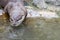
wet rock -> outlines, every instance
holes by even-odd
[[[36,10],[31,7],[27,6],[27,18],[32,17],[30,18],[42,17],[51,19],[52,18],[59,18],[59,17],[55,12],[44,10]]]
[[[35,5],[41,9],[42,7],[42,9],[47,8],[47,6],[44,0],[40,0],[36,1],[38,0],[33,0],[34,5]],[[43,4],[43,5],[42,6],[42,4]]]
[[[38,8],[43,9],[47,9],[47,8],[49,4],[52,5],[59,6],[60,4],[60,0],[40,0],[36,1],[38,0],[33,0],[34,6],[35,4]]]

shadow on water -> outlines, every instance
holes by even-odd
[[[3,29],[5,30],[4,31],[0,33],[0,40],[60,40],[60,18],[55,19],[54,17],[54,19],[50,19],[40,18],[27,18],[25,22],[18,27],[13,28],[9,26],[5,25],[1,25],[7,28],[5,29],[4,28],[2,29],[0,30],[4,30]]]

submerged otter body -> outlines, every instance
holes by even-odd
[[[6,12],[7,11],[10,17],[10,24],[13,26],[17,26],[21,24],[24,20],[26,16],[27,12],[25,6],[24,8],[24,4],[23,0],[2,0],[1,2],[0,0],[0,5],[4,7],[4,11]],[[4,1],[4,5],[2,5],[3,3]],[[3,1],[3,2],[2,3],[2,1]],[[5,4],[5,2],[6,2],[6,3]]]

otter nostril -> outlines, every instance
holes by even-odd
[[[15,26],[17,24],[12,24]]]
[[[12,21],[13,21],[11,18],[9,19]]]

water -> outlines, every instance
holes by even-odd
[[[8,23],[5,23],[4,25],[0,25],[1,26],[5,27],[1,29],[0,27],[0,40],[60,40],[60,18],[59,18],[54,19],[56,18],[52,19],[39,18],[28,18],[24,21],[25,22],[18,27],[13,28],[15,27],[12,28],[11,26],[7,25],[5,25],[6,24]],[[3,30],[3,31],[2,32],[2,30]]]

